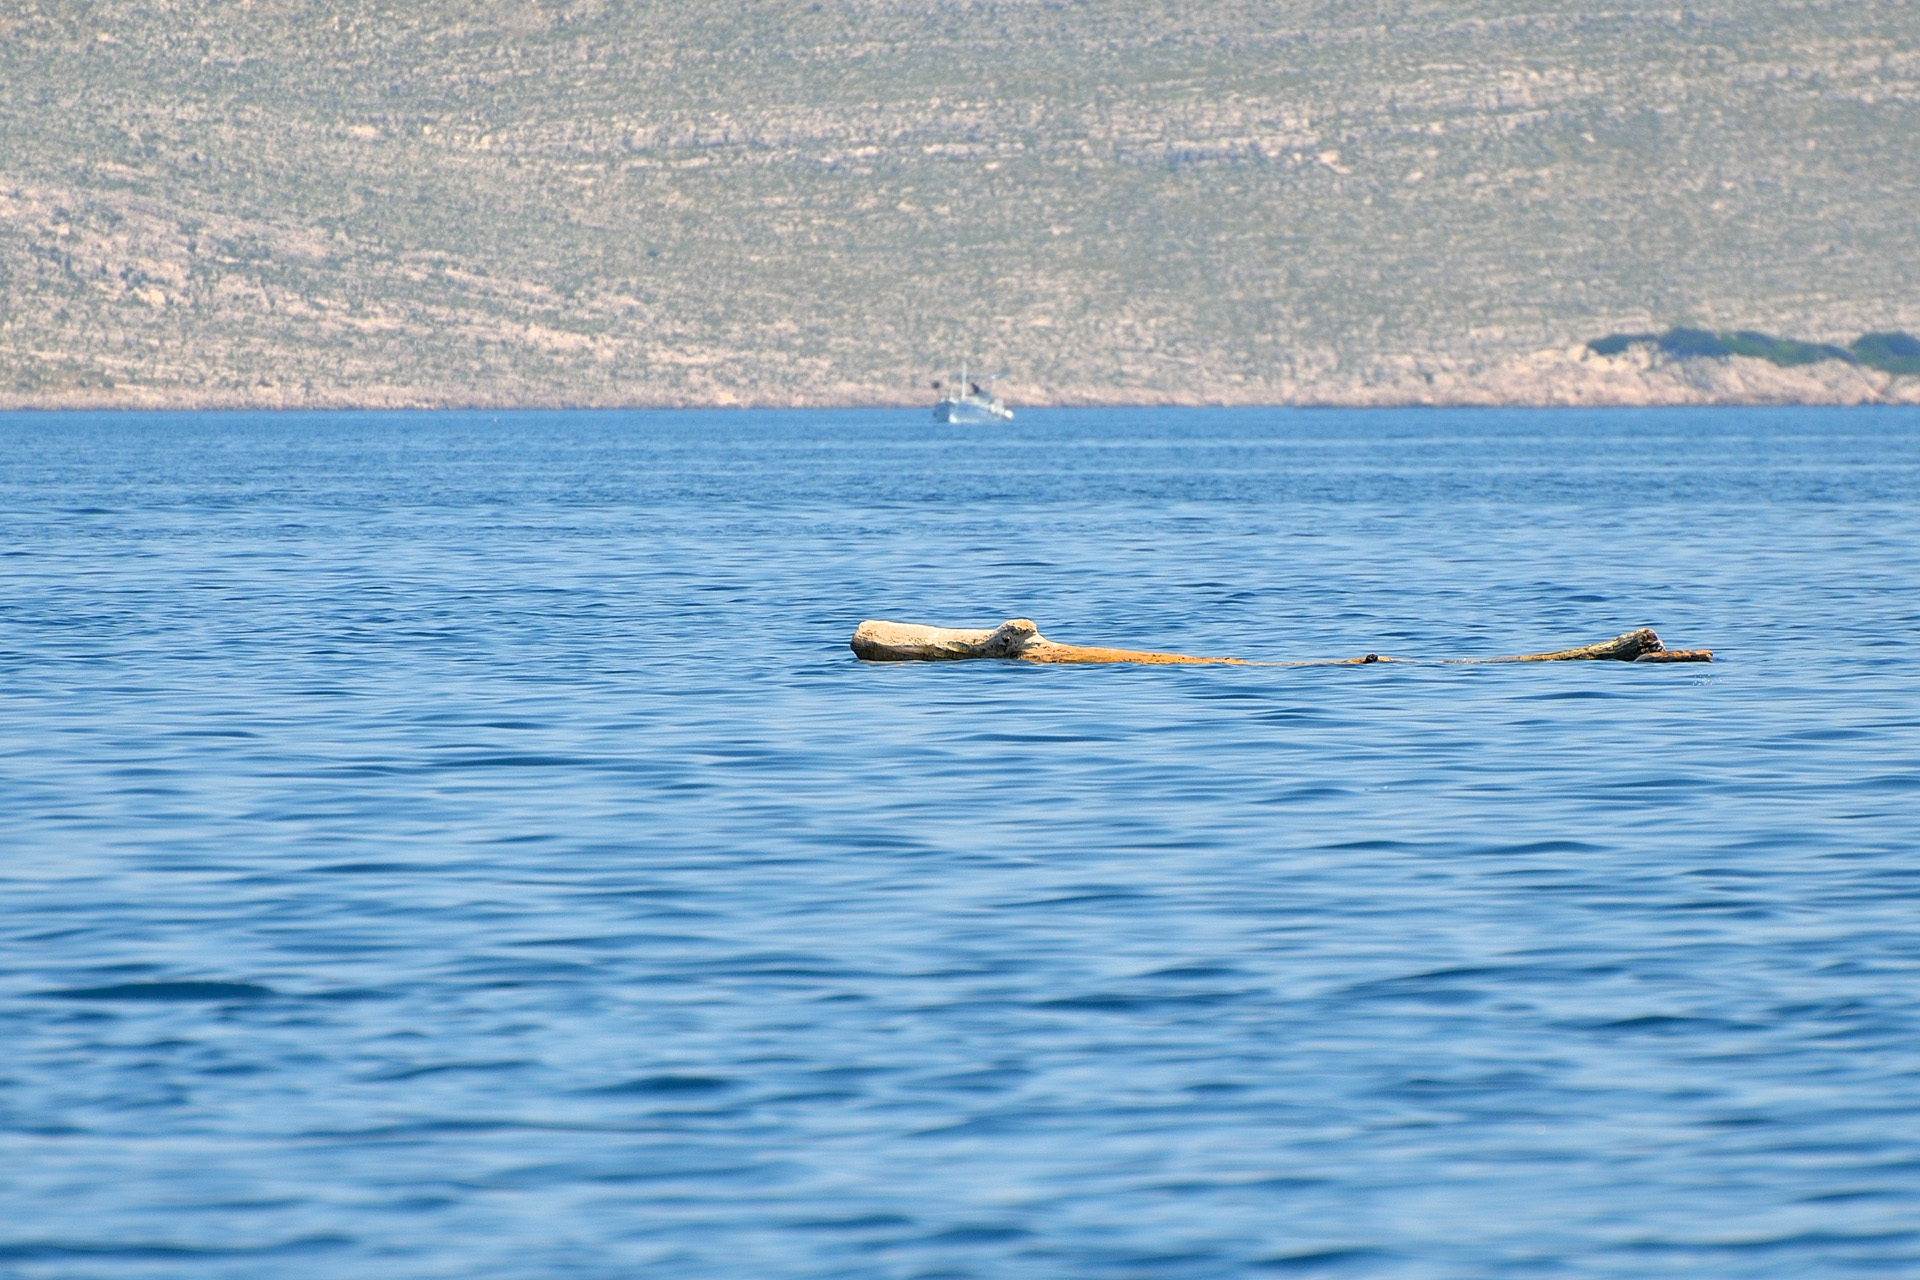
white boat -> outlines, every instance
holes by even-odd
[[[971,379],[964,364],[958,382],[946,389],[941,381],[932,382],[935,391],[945,390],[946,394],[933,408],[935,421],[952,424],[987,424],[997,421],[1012,421],[1014,414],[1001,399]],[[998,380],[1003,374],[988,378],[989,383]]]

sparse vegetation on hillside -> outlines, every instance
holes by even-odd
[[[1865,334],[1852,344],[1852,351],[1860,363],[1894,374],[1920,376],[1920,340],[1903,332]]]
[[[1636,345],[1648,345],[1667,355],[1684,358],[1722,358],[1735,355],[1757,358],[1785,368],[1832,360],[1854,363],[1896,375],[1920,374],[1920,341],[1903,332],[1863,334],[1847,347],[1789,339],[1749,330],[1718,333],[1678,326],[1661,333],[1616,333],[1588,342],[1587,347],[1601,356],[1617,355]]]
[[[1321,396],[1416,360],[1488,361],[1673,314],[1818,338],[1920,325],[1920,7],[1810,0],[1596,8],[1555,0],[1325,5],[1257,0],[824,0],[818,4],[493,0],[401,7],[370,0],[254,0],[250,3],[20,0],[0,14],[0,397],[31,404],[140,394],[246,402],[692,403],[910,400],[955,361],[1011,370],[1010,400],[1271,400]]]

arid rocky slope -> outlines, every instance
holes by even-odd
[[[789,404],[914,402],[951,362],[1005,370],[1014,402],[1664,402],[1920,399],[1914,381],[1828,364],[1798,369],[1581,351],[1588,337],[1683,323],[1843,342],[1869,329],[1920,329],[1920,5],[1906,0],[1711,0],[1686,8],[1528,0],[1326,4],[1260,0],[832,0],[768,3],[459,0],[423,7],[363,0],[21,0],[0,9],[0,404]]]

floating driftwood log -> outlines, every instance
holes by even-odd
[[[1255,662],[1229,657],[1211,657],[1063,644],[1045,639],[1030,619],[1012,619],[991,630],[963,630],[876,620],[862,621],[852,637],[851,648],[859,658],[870,661],[947,661],[994,659],[1057,664],[1113,664],[1306,666],[1349,665],[1410,661],[1371,653],[1355,658],[1291,662]],[[1711,662],[1711,649],[1668,650],[1652,629],[1642,628],[1603,642],[1549,652],[1498,657],[1439,660],[1451,664],[1471,664],[1606,660],[1636,662]]]

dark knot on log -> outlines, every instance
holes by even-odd
[[[1028,619],[1019,618],[1006,621],[992,631],[983,643],[986,656],[1006,658],[1019,658],[1028,643],[1039,638],[1036,624]]]

